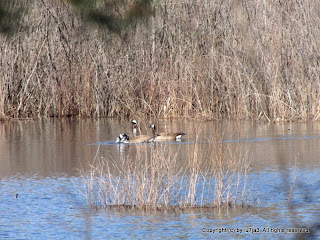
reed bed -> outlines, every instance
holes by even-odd
[[[128,117],[132,116],[164,118],[179,117],[199,117],[213,119],[229,118],[238,119],[248,118],[269,121],[318,120],[320,115],[320,65],[319,61],[320,51],[320,2],[316,0],[304,1],[219,0],[215,1],[166,0],[156,2],[154,6],[154,14],[150,17],[134,23],[121,34],[116,34],[96,25],[91,25],[66,1],[59,0],[43,1],[28,0],[27,10],[21,16],[21,31],[11,37],[0,35],[0,117],[89,116]],[[125,18],[123,10],[130,5],[130,1],[112,1],[122,6],[111,9],[123,9],[113,14],[119,19]]]
[[[247,180],[250,163],[250,159],[247,154],[240,151],[239,144],[224,144],[219,140],[211,141],[207,143],[202,143],[198,140],[188,146],[186,158],[182,160],[179,156],[181,149],[174,145],[166,144],[142,145],[130,145],[118,159],[107,157],[97,157],[90,167],[88,171],[82,171],[85,187],[84,194],[92,208],[124,208],[142,210],[168,210],[202,208],[210,208],[249,207],[249,192],[247,188]]]

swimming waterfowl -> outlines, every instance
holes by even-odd
[[[158,133],[156,132],[156,128],[154,124],[153,124],[149,126],[152,130],[154,138],[154,141],[162,141],[177,140],[181,140],[182,138],[182,136],[186,135],[185,133],[181,132],[176,132]]]
[[[136,120],[132,120],[131,123],[131,125],[133,136],[137,136],[137,134],[140,134],[141,136],[141,133],[139,125],[138,125]]]
[[[125,133],[121,133],[116,140],[116,143],[149,143],[154,141],[155,137],[156,136],[150,135],[141,135],[134,137],[131,140],[130,137]]]

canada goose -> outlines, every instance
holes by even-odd
[[[154,137],[155,135],[154,141],[158,141],[181,140],[182,136],[186,135],[185,133],[179,132],[175,132],[159,133],[156,132],[156,128],[154,124],[153,124],[149,126],[152,130],[153,132]]]
[[[141,136],[141,133],[139,125],[138,125],[136,120],[132,120],[131,123],[131,125],[133,136],[137,136],[137,134],[140,134]]]
[[[116,140],[116,143],[149,143],[154,141],[155,137],[156,136],[150,135],[141,135],[134,137],[131,140],[129,137],[126,133],[121,133]]]

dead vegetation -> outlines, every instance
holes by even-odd
[[[202,144],[198,139],[193,143],[187,146],[187,152],[192,154],[187,156],[183,162],[177,160],[182,150],[175,145],[165,144],[126,145],[118,159],[104,156],[99,158],[99,151],[89,170],[81,172],[85,185],[84,195],[92,208],[123,208],[143,210],[147,211],[201,208],[214,208],[249,207],[249,192],[246,185],[250,161],[249,156],[240,150],[240,144],[223,143],[218,139],[212,139],[206,144]]]
[[[11,37],[0,35],[0,115],[12,117],[71,116],[94,116],[125,117],[132,116],[164,118],[183,116],[188,117],[200,117],[212,119],[229,118],[241,119],[246,118],[271,120],[317,120],[320,115],[319,73],[320,69],[320,34],[319,1],[243,1],[235,0],[213,1],[185,1],[168,0],[158,2],[154,7],[154,15],[135,24],[123,34],[108,33],[94,25],[84,23],[79,13],[64,1],[29,1],[29,11],[23,15],[22,22],[29,24],[21,32]],[[121,12],[115,12],[117,19],[126,18]],[[126,3],[121,2],[121,8],[126,8]]]

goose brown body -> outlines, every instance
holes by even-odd
[[[174,132],[158,133],[156,132],[156,128],[154,124],[149,126],[152,130],[153,131],[154,141],[166,141],[179,140],[183,137],[182,136],[186,135],[185,133],[181,132]]]

